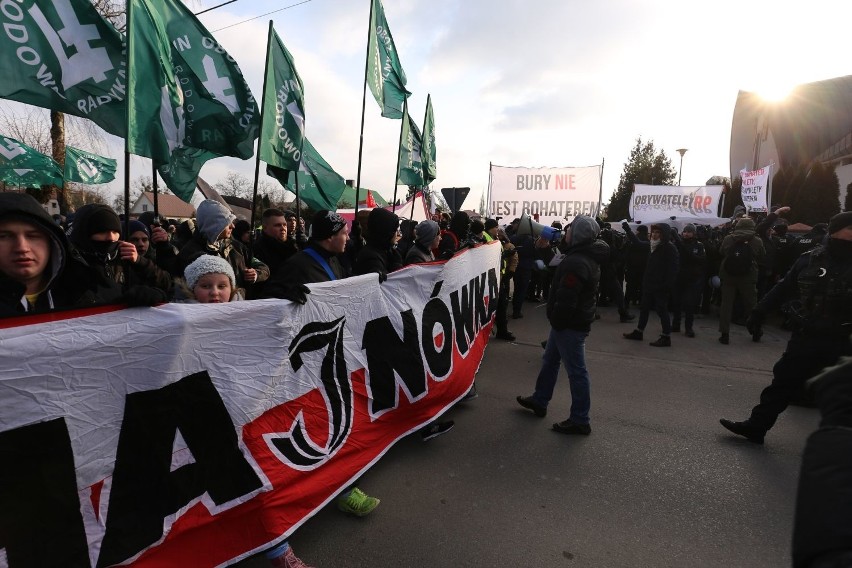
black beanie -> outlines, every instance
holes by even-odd
[[[390,246],[400,224],[399,217],[395,214],[383,208],[374,208],[370,213],[368,219],[368,229],[366,239],[369,243],[375,246]]]
[[[486,219],[484,225],[484,229],[485,231],[489,231],[491,229],[499,226],[498,222],[494,219]]]
[[[848,226],[852,225],[852,211],[847,211],[836,215],[831,218],[829,223],[828,230],[829,235],[830,235]]]
[[[76,211],[70,232],[70,239],[75,245],[83,247],[92,235],[99,233],[108,231],[122,233],[121,223],[118,217],[112,209],[105,205],[99,204],[89,204],[82,207]]]
[[[316,241],[323,240],[331,237],[346,226],[346,222],[344,218],[338,214],[334,212],[326,210],[320,210],[315,215],[312,221],[311,230],[311,239]]]

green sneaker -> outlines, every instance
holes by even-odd
[[[356,487],[352,489],[348,495],[343,495],[337,499],[338,508],[342,511],[348,513],[361,517],[365,516],[374,510],[380,503],[379,499],[369,496]]]

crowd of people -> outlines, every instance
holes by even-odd
[[[471,219],[467,213],[441,214],[417,223],[380,208],[360,212],[352,227],[334,211],[318,211],[309,224],[291,212],[273,208],[263,211],[257,232],[216,200],[201,201],[194,220],[163,226],[152,213],[124,223],[107,205],[84,205],[62,227],[28,194],[0,193],[0,317],[114,303],[145,307],[167,302],[215,303],[281,297],[304,305],[311,291],[306,285],[374,273],[382,280],[403,266],[448,259],[469,247],[496,240],[502,245],[501,284],[495,318],[496,338],[514,342],[508,319],[522,318],[525,301],[546,302],[551,329],[532,396],[518,396],[516,401],[539,417],[546,416],[561,363],[568,373],[572,403],[568,419],[553,424],[553,429],[563,434],[590,435],[590,380],[585,361],[585,341],[602,305],[616,305],[621,323],[634,322],[631,306],[640,309],[635,329],[622,335],[629,340],[643,340],[652,310],[660,320],[660,335],[649,345],[670,348],[675,332],[695,339],[695,315],[718,311],[720,344],[731,344],[730,325],[744,322],[753,341],[761,340],[765,318],[778,315],[792,334],[786,350],[773,369],[774,377],[745,421],[720,420],[723,427],[759,445],[781,412],[802,394],[806,381],[852,353],[852,212],[839,214],[798,239],[787,234],[784,206],[757,220],[745,215],[735,217],[727,228],[685,225],[680,232],[667,223],[614,227],[599,220],[578,215],[568,227],[554,226],[558,238],[543,238],[517,218],[503,227],[497,219]],[[340,510],[363,517],[378,506],[379,500],[352,486],[337,501]],[[834,391],[846,389],[845,407],[831,406],[831,424],[852,424],[852,393],[834,376],[821,382]],[[274,566],[305,567],[286,541],[266,553]],[[435,421],[419,431],[425,441],[451,430],[453,421]],[[817,396],[821,407],[834,398]],[[477,397],[474,385],[465,399]]]

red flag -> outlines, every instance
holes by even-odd
[[[378,206],[375,200],[372,195],[371,191],[367,189],[366,207],[374,208]]]

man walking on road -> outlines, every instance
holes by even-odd
[[[520,405],[533,411],[536,416],[544,418],[556,384],[560,363],[564,364],[568,374],[572,401],[569,418],[553,425],[553,430],[564,434],[587,435],[591,432],[589,415],[590,405],[589,375],[585,363],[585,341],[595,317],[597,291],[600,278],[600,263],[606,260],[609,254],[608,244],[597,239],[600,229],[595,220],[585,216],[577,216],[565,233],[563,240],[564,258],[558,267],[553,279],[547,305],[547,315],[552,327],[546,345],[541,368],[537,380],[534,394],[528,397],[518,396],[517,400]]]
[[[787,274],[758,304],[749,317],[746,327],[753,336],[761,336],[761,325],[765,316],[780,306],[794,326],[793,332],[781,359],[773,366],[773,382],[761,392],[759,404],[754,407],[749,418],[742,422],[720,419],[722,426],[754,443],[762,444],[766,433],[774,424],[780,414],[801,392],[807,380],[815,376],[826,367],[837,364],[840,357],[852,355],[850,336],[852,332],[852,212],[843,212],[832,217],[829,226],[829,238],[827,243],[800,257]]]

